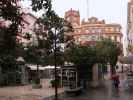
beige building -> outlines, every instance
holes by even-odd
[[[101,39],[101,37],[106,38],[110,38],[110,39],[122,44],[122,35],[123,37],[121,30],[121,25],[115,23],[111,24],[106,24],[104,20],[100,20],[95,17],[88,18],[88,20],[86,21],[84,20],[80,21],[80,16],[79,11],[76,11],[71,9],[65,13],[65,19],[70,22],[72,23],[74,30],[74,32],[70,34],[74,35],[73,36],[77,44],[93,44],[97,41]]]
[[[128,19],[127,26],[128,24],[127,28],[127,32],[128,46],[128,54],[133,51],[133,0],[130,0],[128,3],[128,17],[127,21]]]

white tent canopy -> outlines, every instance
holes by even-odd
[[[118,58],[121,63],[126,64],[133,64],[133,53],[132,55],[121,57]]]
[[[56,68],[55,67],[56,66],[47,65],[49,66],[43,66],[39,65],[39,70],[52,69]],[[37,65],[33,65],[29,64],[27,66],[32,70],[37,70]],[[61,68],[59,66],[57,68]]]

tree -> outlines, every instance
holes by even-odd
[[[69,48],[68,47],[65,51],[66,58],[68,62],[72,62],[77,67],[79,75],[79,78],[81,81],[87,79],[87,80],[91,80],[92,78],[92,68],[94,64],[98,63],[103,64],[107,64],[109,62],[111,64],[112,68],[112,72],[114,72],[114,67],[116,64],[118,55],[120,54],[120,50],[117,43],[112,41],[108,39],[103,39],[100,41],[96,42],[96,44],[92,46],[87,45],[81,46],[83,45],[77,45],[75,44]]]
[[[1,40],[0,51],[2,51],[2,53],[9,54],[9,53],[15,55],[14,51],[15,51],[17,45],[16,38],[18,31],[19,33],[19,29],[18,27],[20,26],[21,22],[21,14],[19,12],[19,8],[16,3],[16,0],[1,0],[0,3],[0,16],[1,20],[2,20],[8,23],[8,25],[6,26],[1,27],[3,26],[1,26],[0,30]]]
[[[45,44],[46,42],[45,46],[48,52],[46,53],[49,55],[47,55],[49,59],[49,63],[50,65],[54,65],[55,67],[55,73],[54,71],[55,77],[55,100],[57,100],[58,96],[57,94],[58,92],[57,93],[58,88],[57,90],[58,81],[57,72],[57,68],[56,70],[57,65],[61,65],[61,67],[64,63],[63,50],[64,52],[62,45],[63,44],[65,43],[64,32],[69,31],[72,29],[71,25],[66,21],[62,18],[61,18],[52,10],[50,11],[44,15],[43,16],[40,20],[41,24],[42,22],[46,30]],[[65,28],[66,26],[67,30]]]
[[[17,49],[19,46],[18,42],[16,40],[18,39],[16,38],[18,31],[19,33],[19,27],[21,23],[21,15],[19,11],[19,6],[18,8],[16,0],[1,0],[0,3],[0,21],[1,23],[5,23],[5,25],[0,24],[0,66],[2,69],[2,71],[3,75],[10,76],[12,75],[7,75],[12,72],[13,73],[17,72],[18,71],[18,67],[14,67],[16,66],[16,61],[17,55],[16,53]],[[5,80],[12,80],[11,82],[13,83],[13,80],[11,78]]]
[[[70,62],[74,63],[75,67],[76,66],[78,73],[79,83],[82,82],[83,82],[84,85],[82,86],[86,87],[86,85],[85,85],[87,81],[91,81],[92,79],[92,67],[96,62],[97,64],[97,59],[95,46],[89,46],[85,45],[87,46],[78,45],[74,44],[74,45],[67,49],[66,48],[65,54],[68,62]]]
[[[50,65],[62,65],[64,64],[63,49],[62,44],[64,44],[66,36],[64,36],[64,32],[73,30],[72,29],[71,24],[66,21],[62,18],[61,18],[56,14],[52,8],[51,0],[31,0],[32,2],[32,7],[33,11],[37,11],[36,12],[40,10],[44,10],[44,12],[43,16],[38,19],[35,26],[34,35],[36,36],[37,44],[39,45],[35,46],[29,46],[27,52],[29,54],[25,54],[27,55],[25,58],[27,62],[33,63],[37,64],[37,68],[38,70],[38,65],[42,64],[45,65],[49,64]],[[68,38],[67,39],[68,41]],[[55,79],[56,81],[56,78]]]
[[[46,60],[49,61],[49,64],[54,64],[54,60],[51,59],[54,59],[55,45],[55,41],[56,43],[56,53],[57,59],[61,59],[57,61],[60,61],[56,63],[59,65],[62,65],[64,60],[62,59],[63,53],[63,44],[67,42],[68,40],[68,36],[64,36],[64,33],[72,30],[72,28],[71,24],[67,22],[67,21],[62,18],[59,17],[54,11],[53,9],[52,11],[52,5],[51,0],[31,0],[32,2],[31,7],[32,5],[32,10],[37,12],[38,11],[43,10],[44,12],[42,16],[38,19],[36,23],[34,32],[36,36],[38,43],[38,49],[43,49],[41,50],[45,52],[45,55],[47,55],[49,59],[50,60]]]
[[[117,43],[109,39],[102,39],[102,40],[97,42],[96,46],[97,52],[97,56],[99,60],[100,63],[107,63],[105,64],[110,63],[112,71],[111,69],[112,74],[113,73],[115,72],[115,67],[118,60],[118,56],[122,53],[121,50],[120,45]]]
[[[55,56],[54,55],[54,52],[56,52],[57,59],[61,59],[57,61],[62,61],[60,60],[64,58],[60,58],[63,56],[63,44],[67,42],[65,39],[64,33],[67,31],[68,32],[69,30],[70,32],[72,28],[70,24],[71,23],[69,23],[62,18],[61,18],[57,15],[56,15],[54,11],[50,11],[52,12],[46,13],[40,20],[40,22],[44,24],[42,25],[44,25],[46,30],[47,30],[45,34],[46,35],[45,40],[45,47],[47,48],[49,57],[50,57],[50,61],[51,61],[51,57]],[[64,60],[61,62],[57,62],[58,65],[60,65],[64,64]],[[56,43],[56,47],[55,49],[55,45]],[[51,64],[54,62],[50,62]],[[67,30],[65,29],[66,27],[67,29]]]

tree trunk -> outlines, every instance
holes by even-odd
[[[39,65],[37,63],[37,79],[36,80],[37,84],[40,84],[40,80],[39,69]]]
[[[115,67],[113,65],[109,66],[111,67],[111,76],[116,73]]]

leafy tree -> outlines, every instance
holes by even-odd
[[[120,47],[119,49],[118,44],[112,41],[107,39],[103,39],[103,40],[96,42],[96,44],[92,46],[86,45],[85,46],[79,45],[74,44],[74,45],[69,48],[68,47],[65,51],[66,58],[68,62],[70,62],[74,63],[78,70],[79,75],[79,79],[82,81],[87,79],[91,80],[92,76],[91,77],[92,73],[92,66],[97,63],[103,64],[107,64],[109,62],[111,64],[112,68],[112,74],[114,71],[114,67],[116,64],[118,55],[120,54]]]
[[[0,50],[2,54],[11,54],[15,55],[16,45],[17,45],[16,38],[18,32],[19,32],[18,28],[21,22],[21,14],[19,12],[19,8],[16,3],[16,0],[1,0],[0,3],[0,16],[1,20],[5,21],[5,22],[9,23],[8,26],[4,26],[2,27],[1,25],[0,31],[1,41]]]
[[[38,69],[38,65],[42,64],[43,65],[54,65],[57,61],[56,65],[60,65],[64,64],[63,53],[63,49],[61,44],[65,42],[64,41],[66,37],[64,37],[64,32],[69,31],[72,29],[71,24],[66,21],[62,18],[61,18],[56,14],[52,8],[51,0],[32,0],[32,8],[34,11],[38,11],[43,9],[44,11],[44,12],[43,16],[38,19],[35,25],[34,35],[36,36],[37,44],[36,46],[33,45],[28,47],[28,48],[25,59],[26,59],[27,62],[37,64],[37,69]],[[67,28],[67,30],[65,29],[66,28]],[[38,70],[36,71],[38,72]],[[55,60],[56,58],[56,61]],[[65,28],[64,27],[65,26]]]
[[[21,23],[21,15],[19,11],[19,7],[17,5],[16,0],[1,0],[0,3],[0,22],[3,23],[7,23],[4,25],[0,24],[0,66],[2,69],[2,73],[5,73],[2,75],[12,76],[7,74],[10,74],[8,73],[14,72],[14,73],[18,71],[18,69],[16,66],[15,68],[16,64],[17,52],[16,54],[17,49],[19,46],[18,42],[16,40],[17,33],[19,32],[19,27]],[[9,78],[8,80],[13,80]]]
[[[45,64],[47,64],[46,61],[47,59],[47,63],[49,61],[49,64],[54,64],[54,55],[55,49],[56,51],[56,55],[57,59],[60,59],[58,63],[56,64],[63,64],[63,60],[64,61],[61,57],[63,56],[63,43],[68,41],[68,36],[64,36],[64,33],[72,30],[72,28],[71,24],[67,22],[67,21],[62,18],[59,17],[52,9],[52,0],[31,0],[31,4],[32,8],[33,11],[37,12],[41,10],[45,11],[44,12],[42,16],[38,19],[35,25],[35,28],[34,33],[36,37],[38,46],[36,46],[36,51],[43,51],[43,54],[47,55],[48,57],[45,61],[44,59]],[[35,49],[34,47],[30,46],[27,48]],[[56,50],[55,48],[55,43],[56,44]],[[49,57],[49,60],[48,59]]]
[[[118,57],[122,52],[119,44],[109,39],[102,39],[101,41],[97,42],[96,46],[97,52],[97,56],[99,60],[100,63],[107,63],[105,64],[110,63],[111,67],[112,70],[111,70],[113,74],[115,71],[115,66],[117,62],[118,58]]]
[[[38,21],[38,23],[41,23],[44,27],[44,29],[37,34],[40,35],[38,34],[42,35],[42,40],[44,41],[43,44],[43,48],[45,48],[46,54],[50,57],[48,57],[50,62],[48,63],[50,64],[54,64],[54,59],[55,53],[58,60],[57,63],[59,65],[65,64],[64,63],[63,53],[64,43],[66,43],[68,40],[67,36],[64,35],[65,32],[72,31],[72,27],[70,23],[69,23],[65,20],[64,19],[59,17],[53,10],[52,10],[48,12],[43,15]],[[67,37],[67,41],[66,39]]]
[[[83,84],[86,84],[86,82],[91,80],[92,78],[92,66],[97,62],[96,51],[95,47],[93,46],[89,46],[75,45],[74,43],[74,45],[67,49],[66,48],[65,54],[67,61],[70,62],[74,63],[75,67],[76,66],[78,73],[79,78],[79,82],[83,82]],[[87,85],[82,85],[85,86]]]

